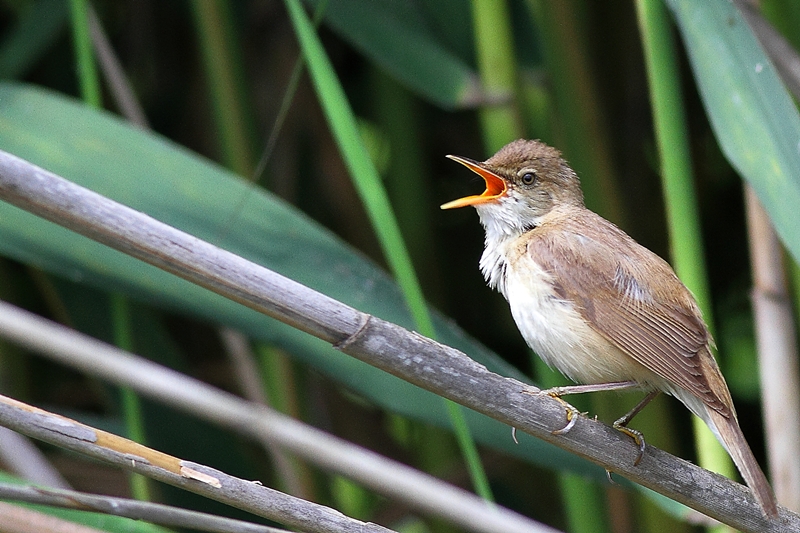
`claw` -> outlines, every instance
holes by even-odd
[[[555,388],[541,391],[541,394],[545,394],[559,401],[566,409],[566,418],[567,422],[565,426],[560,429],[554,430],[550,432],[554,435],[563,435],[569,432],[576,424],[578,417],[581,413],[574,407],[560,397],[561,389],[557,387]]]
[[[645,439],[643,433],[637,430],[625,426],[619,420],[613,423],[613,427],[631,437],[638,446],[639,450],[638,454],[634,462],[634,466],[638,466],[642,459],[645,451],[646,445]]]
[[[563,435],[569,432],[573,428],[577,421],[578,417],[580,413],[577,409],[570,405],[565,402],[559,398],[558,399],[567,406],[566,414],[567,424],[563,428],[551,431],[552,435]]]

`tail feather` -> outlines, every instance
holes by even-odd
[[[776,517],[778,513],[777,503],[771,487],[756,460],[740,428],[735,416],[727,417],[706,406],[705,410],[708,418],[704,417],[711,428],[716,430],[717,436],[725,447],[766,515],[770,517]]]

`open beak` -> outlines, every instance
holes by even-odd
[[[494,173],[482,167],[482,164],[476,161],[458,156],[448,155],[447,157],[462,164],[482,177],[486,184],[486,189],[482,194],[464,197],[441,205],[441,209],[449,209],[476,205],[488,202],[497,199],[506,193],[507,188],[504,180]]]

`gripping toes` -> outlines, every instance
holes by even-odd
[[[554,435],[563,435],[569,432],[574,427],[581,412],[573,406],[560,397],[558,388],[540,391],[545,394],[559,401],[564,407],[566,411],[566,418],[567,422],[565,426],[551,432]]]
[[[631,437],[638,446],[639,447],[639,451],[635,460],[634,461],[634,466],[638,466],[642,459],[646,446],[645,439],[643,433],[637,430],[627,427],[619,421],[614,422],[613,427]]]

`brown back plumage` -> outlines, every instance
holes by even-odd
[[[579,216],[573,211],[566,217],[552,218],[531,232],[527,247],[532,258],[553,276],[559,294],[576,305],[584,319],[607,340],[653,373],[677,387],[669,391],[684,401],[684,390],[702,401],[706,409],[696,413],[708,423],[728,451],[757,500],[768,515],[777,516],[777,505],[771,488],[740,429],[728,388],[710,351],[711,338],[693,297],[666,262],[634,241],[614,225],[584,208]],[[695,412],[692,402],[683,401]]]

